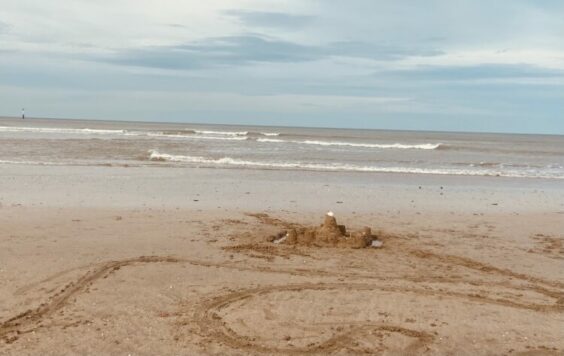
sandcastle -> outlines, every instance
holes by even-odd
[[[370,227],[365,227],[359,231],[348,233],[346,229],[345,225],[338,225],[333,213],[329,211],[325,216],[324,223],[318,227],[309,227],[291,228],[272,242],[290,245],[321,246],[326,247],[345,247],[352,248],[381,247],[383,242],[377,240],[377,236],[373,236]]]

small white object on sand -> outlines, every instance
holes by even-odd
[[[329,213],[328,211],[326,215],[333,217],[334,215],[335,214],[331,211],[329,211]]]
[[[273,241],[274,243],[279,244],[282,242],[283,242],[287,239],[288,235],[287,233],[286,235],[281,238],[277,239],[278,240]]]
[[[383,242],[379,240],[373,240],[371,243],[371,247],[375,248],[379,248],[383,246]]]

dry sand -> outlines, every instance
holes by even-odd
[[[564,353],[564,191],[563,183],[489,178],[431,177],[388,175],[353,175],[200,169],[146,169],[74,167],[0,166],[0,354],[17,355],[108,354],[139,355],[172,354],[343,354],[366,353],[382,354],[531,355],[560,355]],[[357,249],[268,243],[268,237],[292,227],[320,225],[326,210],[334,210],[339,222],[356,231],[367,225],[385,242],[382,249]]]

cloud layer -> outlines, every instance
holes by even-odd
[[[168,0],[160,4],[148,1],[115,0],[110,7],[104,2],[55,0],[43,5],[31,0],[4,3],[0,21],[0,115],[16,114],[23,105],[35,116],[178,121],[413,129],[564,133],[564,23],[564,5],[556,1],[521,0],[491,3],[484,0],[390,2],[362,0],[343,2],[309,1],[281,1],[266,2],[249,0],[204,2]]]

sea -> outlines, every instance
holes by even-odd
[[[262,170],[282,170],[375,173],[511,177],[527,179],[564,179],[564,135],[550,135],[409,131],[259,126],[130,122],[87,120],[31,119],[0,118],[0,167],[7,165],[72,165],[132,167],[145,166],[157,168],[171,167],[224,168]]]

